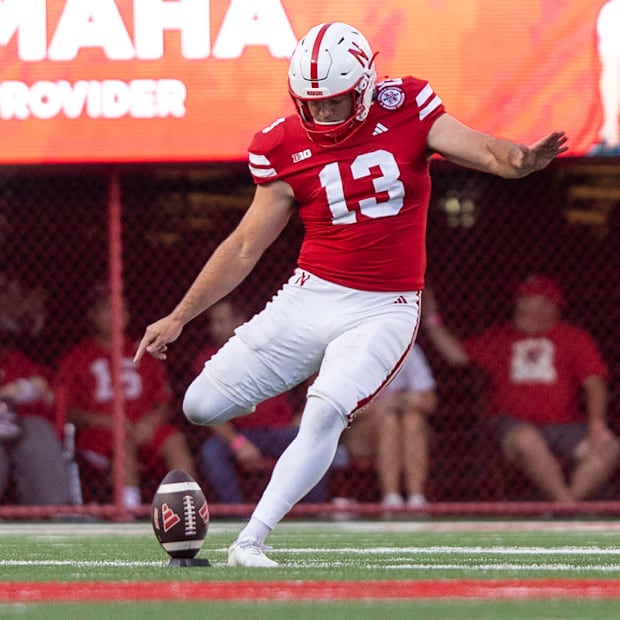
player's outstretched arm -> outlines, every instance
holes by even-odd
[[[184,326],[195,317],[226,295],[242,282],[251,271],[263,253],[280,234],[289,220],[294,208],[294,196],[289,185],[279,180],[265,185],[258,186],[252,203],[236,229],[221,243],[206,263],[180,302],[170,314],[148,326],[135,354],[133,362],[138,363],[146,352],[158,359],[166,359],[167,345],[175,341],[180,335]]]
[[[564,132],[553,132],[530,145],[523,144],[504,139],[494,137],[470,128],[448,114],[443,114],[434,123],[426,140],[429,149],[460,165],[507,178],[520,178],[546,167],[554,158],[568,150],[567,138]]]

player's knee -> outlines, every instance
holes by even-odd
[[[338,411],[335,406],[323,399],[312,395],[308,400],[302,416],[300,427],[300,433],[309,436],[322,437],[328,435],[334,435],[339,436],[346,427],[346,423],[343,417]]]
[[[184,414],[189,421],[198,425],[213,425],[228,421],[241,415],[245,415],[254,411],[253,407],[243,407],[233,402],[221,392],[204,376],[200,375],[188,388],[185,394],[182,406]]]
[[[205,397],[204,391],[197,386],[197,382],[195,380],[188,388],[185,393],[182,405],[183,412],[185,416],[191,423],[201,425],[209,424],[212,417],[208,409],[208,398]]]

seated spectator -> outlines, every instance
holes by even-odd
[[[620,455],[620,442],[607,425],[607,370],[593,339],[586,331],[561,320],[562,293],[555,280],[539,275],[527,278],[517,288],[513,315],[511,323],[492,326],[480,335],[469,338],[462,342],[451,333],[442,322],[434,295],[428,289],[423,296],[423,322],[430,339],[445,359],[454,365],[478,364],[490,378],[490,423],[507,461],[515,464],[551,500],[569,502],[594,498],[600,493],[617,467]],[[569,467],[568,479],[564,476],[563,463]],[[585,415],[579,407],[583,395]]]
[[[362,411],[343,435],[343,441],[352,459],[370,459],[376,467],[382,496],[382,505],[387,508],[405,506],[404,493],[407,507],[415,508],[426,505],[425,486],[429,468],[429,433],[428,416],[434,413],[437,405],[436,384],[426,358],[419,345],[414,345],[401,369],[390,384]]]
[[[17,279],[11,279],[4,273],[0,271],[0,328],[7,336],[22,340],[40,335],[45,325],[46,319],[45,305],[47,298],[47,292],[42,288],[25,288]]]
[[[48,296],[47,290],[40,286],[27,286],[15,276],[10,276],[4,272],[0,271],[0,330],[4,346],[18,350],[36,364],[42,364],[45,368],[51,364],[53,357],[52,344],[47,337],[46,329],[48,325],[46,303]]]
[[[49,372],[35,364],[19,350],[0,346],[0,496],[5,492],[12,470],[20,502],[27,505],[62,505],[72,503],[62,447],[54,426],[54,397],[48,381]]]
[[[291,403],[290,394],[285,393],[258,404],[254,413],[211,427],[212,434],[203,444],[200,451],[200,463],[214,496],[213,501],[230,504],[245,503],[237,466],[247,470],[264,467],[266,458],[276,459],[297,435],[298,418]],[[200,373],[205,362],[233,335],[235,328],[242,324],[246,319],[241,310],[228,299],[224,299],[212,306],[207,312],[210,344],[197,355],[192,370],[194,377]],[[326,476],[304,499],[308,502],[326,502],[328,481]]]
[[[124,497],[125,507],[132,508],[141,504],[140,473],[162,464],[169,470],[180,469],[194,476],[194,464],[184,436],[179,429],[169,422],[171,393],[163,364],[155,359],[144,360],[138,368],[132,361],[136,345],[125,338],[123,345],[122,375],[125,409],[125,465],[126,471]],[[112,317],[110,296],[105,289],[100,289],[88,315],[92,334],[66,353],[61,360],[58,380],[66,394],[68,417],[76,426],[76,446],[81,455],[96,468],[107,470],[113,455],[114,439],[112,364]],[[128,310],[123,306],[122,313],[123,330],[129,322]]]

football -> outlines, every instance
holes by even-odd
[[[192,558],[200,551],[207,533],[209,521],[209,513],[207,501],[198,483],[186,472],[179,470],[172,470],[164,477],[156,491],[152,502],[151,519],[154,532],[157,539],[164,550],[173,558]]]

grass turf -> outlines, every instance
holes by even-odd
[[[323,601],[315,603],[297,603],[263,602],[249,604],[208,602],[196,603],[108,603],[104,605],[86,604],[72,604],[0,605],[0,617],[10,619],[72,620],[77,618],[87,620],[153,620],[163,618],[178,620],[196,620],[201,617],[216,620],[242,619],[265,620],[375,620],[382,618],[393,620],[519,620],[597,620],[618,618],[618,601],[468,601],[448,602],[444,601],[422,602],[415,601],[391,602],[331,602]]]
[[[406,580],[487,580],[592,579],[618,579],[620,575],[620,531],[614,524],[593,528],[589,523],[549,524],[524,528],[492,522],[469,529],[458,523],[372,522],[343,523],[293,522],[284,522],[268,539],[275,549],[268,554],[282,564],[276,569],[232,569],[225,565],[226,549],[241,525],[236,523],[212,523],[201,554],[214,564],[209,568],[168,568],[167,557],[150,531],[150,524],[1,524],[0,529],[0,593],[4,582],[54,582],[63,583],[85,582],[190,582],[281,581],[307,583],[320,581],[351,582]],[[45,603],[25,600],[0,603],[1,618],[78,618],[88,620],[102,618],[212,618],[332,618],[376,618],[382,613],[392,618],[461,618],[496,619],[547,618],[609,619],[619,617],[620,599],[551,599],[539,600],[494,597],[490,591],[484,600],[366,600],[362,591],[358,600],[278,601],[165,601]],[[158,598],[155,583],[153,599]]]

